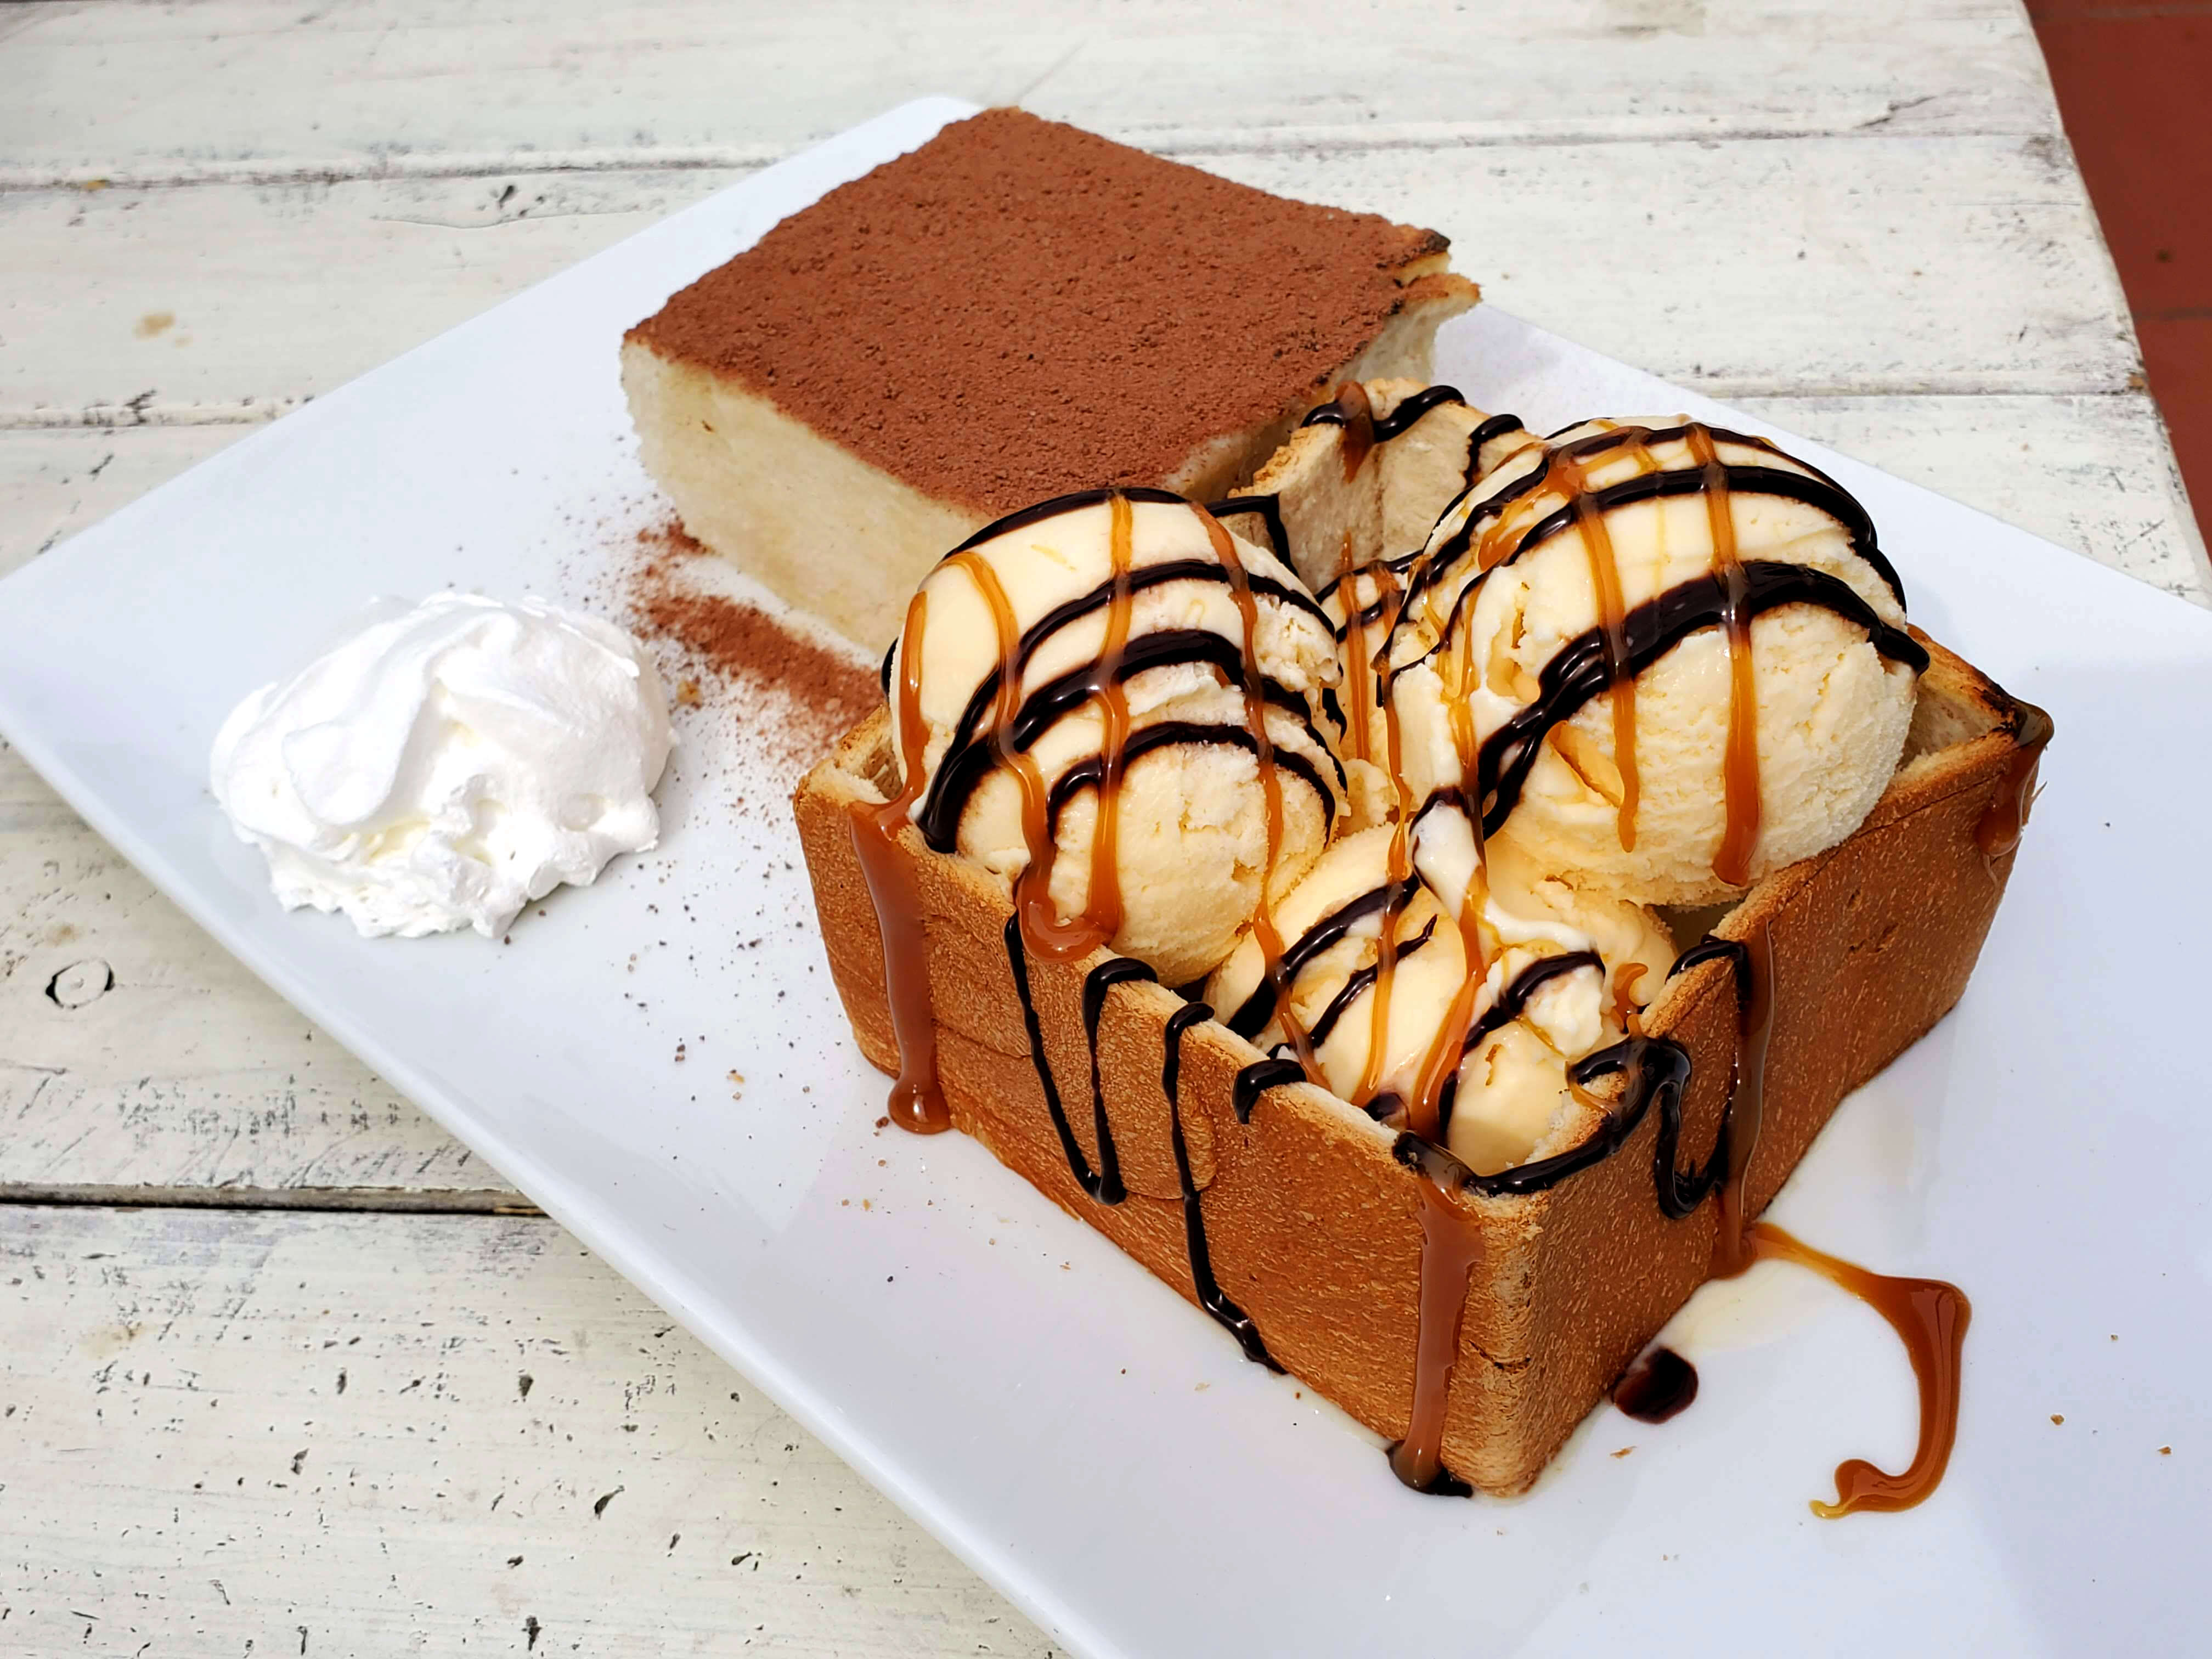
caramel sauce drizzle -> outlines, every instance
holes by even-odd
[[[1488,956],[1483,926],[1488,889],[1480,814],[1471,811],[1465,813],[1474,845],[1474,858],[1455,916],[1463,951],[1463,979],[1424,1060],[1416,1085],[1407,1097],[1406,1127],[1422,1139],[1441,1143],[1443,1137],[1443,1099],[1447,1087],[1455,1081],[1475,1015],[1475,1004],[1486,977]],[[1474,726],[1469,633],[1462,629],[1447,657],[1445,678],[1452,733],[1465,776],[1473,777],[1479,748]],[[1407,816],[1401,806],[1401,824]]]
[[[1352,378],[1341,384],[1332,405],[1339,411],[1344,430],[1341,446],[1341,459],[1345,480],[1348,483],[1354,479],[1376,442],[1378,434],[1371,400],[1362,381]]]
[[[1392,896],[1380,920],[1375,975],[1370,997],[1370,1035],[1366,1058],[1350,1103],[1364,1109],[1375,1101],[1386,1061],[1395,978],[1401,951],[1397,924],[1411,897],[1410,800],[1402,781],[1401,726],[1394,702],[1382,700],[1387,773],[1396,800],[1385,871]],[[1376,680],[1356,584],[1346,589],[1351,604],[1346,620],[1353,639],[1350,655],[1357,702],[1364,708],[1375,704]],[[1384,562],[1372,566],[1378,591],[1378,629],[1386,641],[1395,620],[1401,593],[1389,566]]]
[[[898,840],[926,782],[923,767],[927,733],[920,707],[920,671],[927,612],[927,594],[918,590],[908,606],[896,704],[896,730],[902,768],[901,787],[880,806],[856,801],[850,809],[854,844],[877,918],[883,950],[886,993],[901,1066],[887,1108],[893,1121],[915,1133],[936,1133],[951,1127],[951,1116],[939,1085],[927,940],[909,861]]]
[[[1711,866],[1717,878],[1732,886],[1747,885],[1762,817],[1757,737],[1758,706],[1746,580],[1737,548],[1727,466],[1720,461],[1711,429],[1694,422],[1683,427],[1685,442],[1704,476],[1703,491],[1717,570],[1723,580],[1725,597],[1724,627],[1731,662],[1730,702],[1723,770],[1726,817],[1723,836]]]
[[[1062,923],[1049,893],[1050,876],[1058,846],[1051,825],[1048,788],[1033,756],[1016,745],[1014,733],[1024,689],[1019,666],[1019,624],[1010,599],[994,569],[978,550],[966,550],[948,556],[946,566],[961,569],[974,584],[992,613],[1001,665],[997,688],[991,740],[994,757],[1017,778],[1023,799],[1022,823],[1029,861],[1014,883],[1014,903],[1023,934],[1041,956],[1054,953],[1061,939],[1074,944],[1091,931],[1086,915]],[[1083,955],[1103,941],[1103,937],[1072,955]]]
[[[1561,472],[1588,561],[1598,605],[1613,721],[1614,759],[1620,780],[1621,797],[1616,813],[1618,839],[1623,850],[1632,850],[1636,843],[1636,814],[1640,795],[1640,780],[1636,763],[1637,706],[1634,676],[1627,671],[1626,610],[1618,563],[1602,508],[1593,497],[1580,456],[1570,447],[1553,452],[1548,464]]]
[[[1297,1064],[1310,1080],[1322,1076],[1310,1040],[1292,1009],[1283,964],[1283,942],[1273,920],[1268,885],[1285,835],[1285,817],[1281,781],[1267,727],[1257,648],[1257,608],[1249,578],[1231,535],[1203,506],[1190,504],[1204,527],[1218,559],[1230,577],[1231,593],[1240,616],[1243,669],[1241,682],[1248,728],[1253,738],[1266,814],[1266,859],[1260,872],[1258,900],[1252,923],[1254,935],[1261,947],[1264,979],[1273,998],[1278,1018]]]
[[[1355,666],[1347,677],[1346,695],[1349,704],[1344,742],[1349,758],[1369,760],[1370,724],[1376,704],[1375,678],[1368,662],[1371,654],[1367,645],[1367,623],[1352,573],[1350,530],[1346,531],[1340,552],[1337,580],[1348,599],[1345,635],[1346,661]],[[1382,623],[1382,633],[1387,636],[1389,623]]]
[[[1417,1171],[1422,1237],[1416,1316],[1416,1350],[1407,1432],[1388,1453],[1391,1469],[1402,1483],[1425,1494],[1468,1496],[1472,1488],[1444,1468],[1443,1450],[1450,1383],[1458,1356],[1469,1284],[1484,1255],[1481,1232],[1450,1189],[1465,1167],[1429,1142],[1403,1133],[1394,1146],[1399,1158]]]
[[[1816,1272],[1880,1314],[1900,1336],[1914,1370],[1919,1400],[1919,1424],[1915,1454],[1905,1471],[1892,1475],[1862,1458],[1847,1459],[1836,1468],[1837,1501],[1811,1500],[1813,1513],[1830,1520],[1858,1511],[1899,1511],[1914,1507],[1930,1495],[1942,1479],[1954,1443],[1960,1409],[1963,1346],[1972,1306],[1959,1287],[1938,1279],[1880,1274],[1808,1246],[1773,1224],[1760,1221],[1748,1230],[1752,1260],[1785,1260]]]
[[[1124,912],[1118,872],[1118,824],[1121,789],[1130,732],[1130,715],[1121,671],[1133,620],[1133,503],[1116,491],[1108,497],[1112,584],[1102,649],[1088,671],[1088,695],[1100,708],[1103,730],[1085,904],[1075,916],[1062,921],[1048,891],[1054,844],[1039,779],[1037,811],[1030,813],[1027,775],[1036,772],[1035,762],[1024,755],[1024,827],[1030,861],[1023,872],[1022,932],[1030,951],[1046,960],[1064,963],[1079,960],[1103,945],[1120,930]],[[1000,628],[1000,666],[998,714],[992,741],[1002,759],[1012,745],[1013,718],[1022,701],[1018,639],[1010,606]],[[972,553],[963,556],[975,565],[982,562]]]

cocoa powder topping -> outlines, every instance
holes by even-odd
[[[994,109],[950,126],[926,145],[833,191],[680,293],[629,336],[666,358],[726,375],[858,455],[929,495],[994,516],[1046,496],[1103,484],[1159,483],[1207,440],[1250,431],[1324,391],[1326,380],[1370,342],[1404,302],[1403,267],[1443,251],[1444,238],[1376,216],[1294,202],[1012,109]]]

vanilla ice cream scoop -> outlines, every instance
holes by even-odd
[[[1479,926],[1464,930],[1411,865],[1391,826],[1376,826],[1337,841],[1276,908],[1286,1010],[1267,981],[1260,942],[1248,939],[1210,979],[1206,995],[1220,1019],[1271,1053],[1295,1054],[1303,1038],[1318,1076],[1335,1094],[1382,1118],[1404,1121],[1483,1174],[1527,1162],[1571,1109],[1568,1066],[1623,1036],[1626,1020],[1657,997],[1675,954],[1670,936],[1648,909],[1580,892],[1506,854],[1491,859]],[[1469,941],[1482,953],[1478,973],[1470,975]]]
[[[1901,590],[1858,503],[1826,476],[1759,440],[1678,419],[1588,422],[1542,441],[1522,432],[1486,440],[1479,480],[1443,513],[1409,578],[1380,663],[1407,796],[1425,823],[1441,826],[1475,801],[1489,839],[1580,887],[1649,904],[1717,902],[1777,869],[1840,842],[1862,823],[1897,768],[1927,653],[1906,629]]]
[[[887,685],[911,685],[926,738],[912,817],[934,849],[964,854],[1012,883],[1030,945],[1073,957],[1103,943],[1148,963],[1170,985],[1195,980],[1219,963],[1269,896],[1284,893],[1321,854],[1342,810],[1345,782],[1323,696],[1339,676],[1334,633],[1306,586],[1273,552],[1236,536],[1198,507],[1164,491],[1135,489],[1066,496],[1000,520],[947,556],[925,581],[887,670]]]
[[[449,592],[361,630],[295,675],[249,694],[226,720],[212,747],[210,787],[239,836],[264,852],[276,896],[287,907],[343,911],[363,935],[417,936],[466,927],[495,937],[529,903],[562,883],[589,884],[616,854],[652,848],[659,830],[652,795],[672,746],[665,700],[655,672],[628,635],[602,621],[528,599],[514,605]]]

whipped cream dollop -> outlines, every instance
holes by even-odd
[[[523,907],[563,883],[589,884],[613,856],[655,845],[659,817],[652,797],[672,746],[665,697],[655,672],[630,636],[605,622],[530,598],[513,605],[471,595],[443,592],[403,614],[372,623],[290,678],[254,690],[228,716],[213,744],[210,787],[238,835],[267,856],[275,894],[286,907],[344,911],[363,935],[416,937],[467,926],[489,937],[501,934]]]

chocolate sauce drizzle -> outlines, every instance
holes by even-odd
[[[1034,1067],[1073,1179],[1091,1198],[1104,1205],[1119,1204],[1127,1194],[1120,1175],[1118,1153],[1098,1082],[1097,1034],[1104,992],[1113,981],[1099,982],[1097,975],[1104,969],[1124,963],[1133,970],[1122,977],[1151,978],[1150,970],[1133,958],[1113,957],[1086,978],[1083,998],[1086,1031],[1091,1046],[1095,1132],[1099,1151],[1099,1165],[1095,1170],[1076,1139],[1045,1048],[1039,1016],[1032,996],[1018,915],[1010,915],[1003,931],[1004,944],[1016,992],[1022,1008]]]
[[[1403,881],[1368,890],[1320,919],[1285,949],[1280,957],[1280,979],[1271,982],[1266,976],[1224,1023],[1237,1034],[1249,1040],[1256,1037],[1287,1002],[1290,986],[1311,961],[1343,939],[1362,919],[1401,906],[1419,889],[1418,878],[1409,877]]]
[[[1380,975],[1380,961],[1356,969],[1333,997],[1310,1030],[1310,1037],[1317,1048],[1323,1045],[1346,1012],[1376,984]],[[1397,945],[1396,960],[1401,962],[1418,952],[1433,939],[1438,918],[1431,916],[1417,936]]]
[[[1254,754],[1266,803],[1268,871],[1284,836],[1283,775],[1305,783],[1333,823],[1337,796],[1306,755],[1277,749],[1267,726],[1270,708],[1290,711],[1345,786],[1345,771],[1304,699],[1261,672],[1255,641],[1261,599],[1304,611],[1327,625],[1326,614],[1298,586],[1247,570],[1232,538],[1204,508],[1162,490],[1104,489],[1063,496],[997,520],[950,552],[939,568],[963,567],[990,608],[998,629],[999,662],[971,694],[934,775],[925,779],[918,672],[927,589],[910,604],[896,715],[905,786],[889,804],[855,811],[854,839],[884,927],[886,975],[903,1067],[893,1115],[909,1127],[930,1127],[899,1105],[920,1074],[940,1110],[927,972],[911,891],[891,889],[905,868],[876,854],[875,841],[894,853],[897,827],[910,817],[936,850],[951,851],[966,804],[986,775],[1003,765],[1024,788],[1024,833],[1030,856],[1002,939],[1040,1089],[1073,1182],[1096,1202],[1112,1206],[1128,1196],[1104,1096],[1099,1042],[1105,1003],[1115,984],[1157,981],[1151,966],[1132,957],[1109,957],[1090,968],[1080,993],[1098,1160],[1095,1167],[1076,1138],[1046,1049],[1030,975],[1029,952],[1064,962],[1090,954],[1116,931],[1121,912],[1113,842],[1121,784],[1130,765],[1155,749],[1205,744],[1234,744]],[[997,574],[977,550],[997,537],[1103,502],[1110,507],[1113,578],[1016,633],[1015,615]],[[1162,1066],[1195,1297],[1253,1359],[1274,1366],[1253,1322],[1221,1289],[1213,1273],[1181,1112],[1179,1082],[1182,1033],[1211,1011],[1194,1002],[1170,1018]],[[1203,664],[1243,693],[1243,724],[1162,721],[1133,732],[1122,686],[1133,675],[1169,664]],[[1134,595],[1176,581],[1217,582],[1228,587],[1242,623],[1239,640],[1187,628],[1130,638]],[[1058,814],[1085,788],[1099,792],[1085,912],[1071,921],[1058,920],[1047,890]],[[1206,528],[1216,561],[1188,559],[1133,568],[1133,501],[1167,502],[1190,507]],[[1018,699],[1027,663],[1054,632],[1104,607],[1105,646],[1091,662]],[[1029,750],[1053,723],[1096,702],[1105,719],[1102,750],[1063,770],[1048,790]],[[1262,1061],[1238,1075],[1234,1091],[1242,1121],[1262,1091],[1285,1079],[1279,1064]],[[1263,878],[1254,932],[1268,945],[1271,983],[1281,975]],[[1261,509],[1280,544],[1279,519],[1271,504]],[[910,1030],[911,1004],[920,1006],[922,1026]],[[1304,1079],[1306,1067],[1291,1062],[1288,1079]],[[898,647],[885,663],[886,688]]]
[[[1462,1059],[1475,1050],[1485,1039],[1522,1017],[1533,996],[1551,981],[1573,972],[1587,969],[1604,975],[1604,963],[1596,952],[1585,950],[1541,957],[1522,968],[1471,1025],[1460,1049]],[[1456,1066],[1446,1080],[1438,1101],[1437,1135],[1446,1145],[1455,1101],[1459,1073]]]
[[[1248,1124],[1262,1094],[1273,1088],[1309,1080],[1305,1068],[1295,1060],[1270,1057],[1244,1066],[1237,1075],[1232,1085],[1232,1106],[1239,1125]]]
[[[1000,761],[991,718],[1004,674],[1019,674],[1045,638],[1110,600],[1110,583],[1056,609],[1022,634],[1012,667],[996,665],[971,695],[915,817],[932,849],[950,853],[957,848],[959,823],[975,790]],[[1204,663],[1235,678],[1243,673],[1237,642],[1206,630],[1164,630],[1131,641],[1112,668],[1116,684],[1149,669],[1176,664]],[[1017,751],[1027,752],[1051,726],[1098,694],[1100,665],[1093,663],[1060,677],[1025,697],[1006,738]],[[1249,725],[1172,722],[1146,727],[1132,735],[1122,758],[1127,763],[1164,745],[1214,744],[1256,748]],[[1127,586],[1131,594],[1176,580],[1229,583],[1219,566],[1190,559],[1163,562],[1131,571]],[[1344,773],[1302,696],[1264,676],[1259,690],[1265,702],[1291,714],[1342,780]],[[1326,817],[1333,818],[1336,801],[1315,763],[1302,753],[1278,750],[1274,759],[1313,788]],[[1254,593],[1285,601],[1328,620],[1310,601],[1262,574],[1249,577]],[[1103,766],[1093,757],[1078,788],[1097,782]],[[1069,787],[1054,791],[1061,805],[1076,791]]]
[[[1314,408],[1298,423],[1303,428],[1328,424],[1344,425],[1357,422],[1363,413],[1371,427],[1372,442],[1387,442],[1402,434],[1434,409],[1448,405],[1465,406],[1466,399],[1456,388],[1443,384],[1430,386],[1405,398],[1386,416],[1373,416],[1363,387],[1358,381],[1349,381],[1336,398]],[[1355,387],[1359,389],[1356,405],[1346,403]]]
[[[1231,497],[1208,503],[1206,511],[1218,520],[1242,515],[1259,516],[1267,532],[1269,549],[1285,566],[1291,566],[1290,541],[1281,514],[1279,496],[1273,493],[1255,495]]]
[[[1202,1212],[1202,1194],[1194,1180],[1180,1105],[1181,1044],[1188,1028],[1213,1017],[1212,1009],[1201,1002],[1191,1002],[1170,1015],[1164,1027],[1162,1088],[1169,1104],[1171,1146],[1176,1163],[1186,1233],[1187,1251],[1195,1297],[1200,1307],[1237,1340],[1247,1358],[1279,1373],[1282,1368],[1270,1354],[1254,1321],[1221,1288],[1212,1271]]]
[[[1647,449],[1701,432],[1715,441],[1781,453],[1765,439],[1692,422],[1670,428],[1614,427],[1563,443],[1548,439],[1547,458],[1480,501],[1455,532],[1425,559],[1407,595],[1408,606],[1436,584],[1453,574],[1460,561],[1474,550],[1486,526],[1521,498],[1559,481],[1553,468],[1562,461],[1573,469],[1613,450],[1632,446]],[[1829,476],[1808,466],[1804,471],[1739,463],[1722,465],[1726,489],[1733,495],[1770,495],[1798,501],[1828,515],[1844,528],[1854,551],[1869,565],[1903,605],[1903,587],[1895,568],[1881,550],[1874,525],[1862,505]],[[1590,509],[1601,514],[1641,501],[1702,493],[1712,487],[1707,468],[1650,470],[1589,493]],[[1486,568],[1510,563],[1536,546],[1573,526],[1578,517],[1571,501],[1538,520],[1488,562]]]
[[[1877,652],[1921,672],[1929,665],[1927,650],[1908,633],[1885,622],[1841,579],[1805,565],[1753,560],[1741,564],[1741,598],[1719,574],[1689,579],[1626,612],[1621,628],[1626,647],[1620,672],[1632,678],[1695,631],[1723,623],[1733,607],[1753,617],[1787,605],[1811,603],[1864,627]],[[1606,629],[1589,629],[1556,653],[1539,675],[1539,696],[1483,739],[1476,772],[1485,836],[1495,835],[1511,814],[1547,734],[1616,683],[1607,649]],[[1457,793],[1440,790],[1432,801]]]

